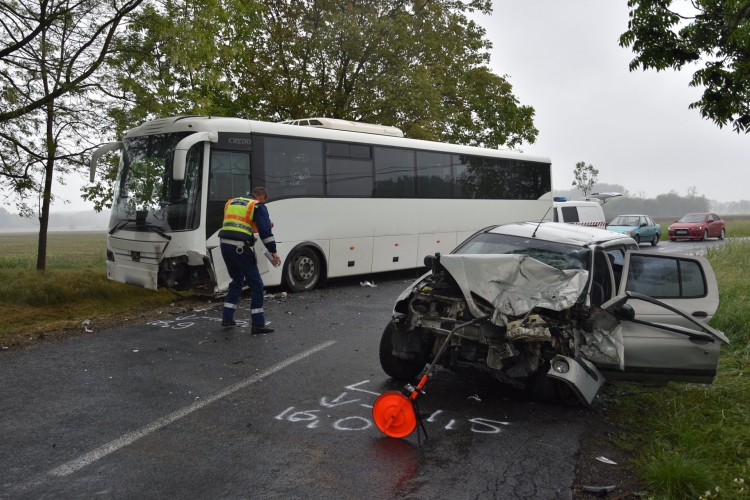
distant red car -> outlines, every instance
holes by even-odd
[[[668,229],[668,233],[670,241],[675,241],[678,239],[692,239],[704,241],[710,237],[716,237],[721,240],[726,236],[725,221],[715,214],[711,213],[690,213],[675,221]]]

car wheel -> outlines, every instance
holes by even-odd
[[[640,235],[636,234],[633,238],[635,240],[636,244],[640,245]]]
[[[722,228],[719,236],[719,240],[724,240],[725,236],[725,228]]]
[[[302,247],[296,251],[287,260],[284,271],[284,275],[285,283],[292,292],[300,292],[313,289],[320,279],[321,271],[320,259],[316,251],[309,247]]]
[[[651,243],[652,246],[656,246],[659,242],[660,238],[660,234],[659,233],[655,233]]]
[[[534,374],[529,377],[526,388],[531,399],[537,402],[548,403],[553,403],[557,401],[557,393],[556,380],[547,376],[550,366],[549,362],[544,362],[537,370]]]
[[[581,404],[581,400],[573,390],[565,382],[558,380],[557,387],[557,396],[560,402],[567,406],[577,406]]]
[[[393,323],[389,323],[386,327],[381,338],[379,350],[379,355],[381,366],[386,374],[395,379],[405,381],[413,380],[423,369],[426,363],[422,359],[414,360],[408,360],[402,359],[393,355],[393,345],[392,340],[394,329]]]
[[[707,229],[705,229],[703,235],[701,242],[702,241],[707,241],[709,237],[709,233]]]

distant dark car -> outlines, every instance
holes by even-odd
[[[726,236],[725,221],[715,214],[711,213],[690,213],[675,221],[668,229],[668,233],[670,241],[676,241],[677,239],[706,240],[711,237],[716,237],[721,240]]]

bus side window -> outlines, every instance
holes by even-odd
[[[225,202],[233,197],[249,195],[251,190],[250,171],[250,154],[242,152],[224,151],[213,150],[211,156],[209,179],[209,201],[221,201]]]

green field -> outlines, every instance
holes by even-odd
[[[40,334],[48,339],[53,331],[59,331],[90,318],[103,317],[136,309],[154,307],[173,302],[176,298],[166,290],[156,291],[111,282],[106,279],[106,232],[62,232],[48,234],[47,270],[43,272],[36,271],[37,245],[37,235],[32,233],[3,234],[0,238],[0,316],[4,319],[0,324],[0,345],[7,347],[17,347],[35,342]]]

